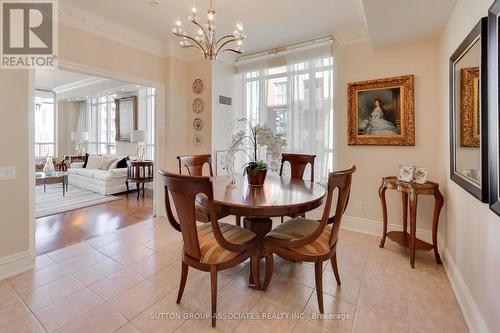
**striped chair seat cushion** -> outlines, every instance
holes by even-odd
[[[208,264],[219,264],[230,260],[240,254],[239,252],[235,252],[229,251],[221,247],[218,243],[213,232],[211,223],[207,223],[202,225],[197,226],[198,238],[201,255],[200,262]],[[219,222],[220,229],[225,239],[232,243],[241,244],[247,243],[257,236],[249,230],[229,224]]]
[[[301,218],[294,218],[279,225],[266,235],[266,239],[293,240],[301,238],[311,234],[318,226],[319,222],[318,221]],[[299,248],[290,248],[290,250],[309,256],[316,256],[326,254],[330,251],[329,241],[332,230],[331,226],[327,225],[321,234],[316,240],[309,244]]]
[[[196,210],[197,210],[205,214],[209,215],[209,209],[207,205],[206,204],[207,200],[207,196],[205,194],[201,194],[201,193],[196,196],[195,204]]]

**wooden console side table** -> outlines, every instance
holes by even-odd
[[[383,248],[387,237],[402,246],[410,249],[410,259],[411,267],[415,268],[415,250],[434,250],[435,257],[438,264],[442,264],[438,250],[437,237],[437,232],[440,212],[444,202],[443,196],[439,190],[439,184],[430,181],[424,184],[400,181],[395,177],[383,177],[381,185],[379,189],[379,194],[382,206],[383,218],[383,235],[381,240],[380,247]],[[432,228],[432,245],[426,242],[421,240],[416,237],[416,221],[418,198],[419,195],[433,195],[435,200]],[[402,193],[403,213],[403,232],[395,231],[387,232],[387,226],[388,222],[387,213],[387,207],[385,193],[388,188]],[[407,232],[408,226],[407,224],[408,202],[410,207],[410,233]]]
[[[140,161],[131,161],[127,161],[128,168],[126,184],[127,190],[127,196],[129,191],[129,182],[132,182],[136,184],[137,192],[137,200],[139,199],[140,191],[140,185],[142,182],[143,199],[145,192],[145,183],[153,182],[153,178],[154,173],[153,168],[153,161],[148,160]]]

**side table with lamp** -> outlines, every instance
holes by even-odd
[[[146,134],[144,130],[132,130],[131,135],[130,142],[134,143],[138,143],[138,147],[136,151],[136,156],[137,160],[128,160],[127,163],[128,168],[126,184],[127,188],[127,195],[129,191],[129,182],[132,182],[136,184],[137,192],[137,200],[139,199],[140,193],[140,186],[142,183],[143,199],[145,194],[145,183],[153,182],[154,178],[154,174],[153,161],[149,160],[144,160],[144,146]]]

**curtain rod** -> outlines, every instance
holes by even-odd
[[[314,48],[319,46],[331,44],[333,41],[333,35],[324,36],[312,39],[294,43],[279,47],[257,52],[249,53],[239,57],[235,62],[236,65],[242,64],[259,60],[271,58],[287,54],[294,51],[303,50]]]

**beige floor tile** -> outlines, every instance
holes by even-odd
[[[293,330],[293,332],[300,333],[305,333],[303,332],[312,333],[327,333],[332,332],[310,320],[298,320],[298,321]]]
[[[363,306],[358,306],[355,317],[354,325],[352,331],[356,333],[406,333],[410,332],[410,328],[408,320],[398,319],[391,316],[380,316],[380,313],[371,308]]]
[[[178,288],[180,284],[181,272],[181,263],[182,262],[178,261],[168,265],[163,269],[151,275],[148,279],[156,285],[162,287],[164,287],[171,291],[172,291]],[[188,273],[184,297],[190,289],[197,289],[197,280],[203,278],[204,274],[201,272],[192,268],[189,268]],[[208,289],[208,294],[211,289]]]
[[[316,293],[315,291],[306,305],[304,312],[314,324],[333,332],[350,332],[353,324],[356,308],[355,304],[343,300],[339,298],[334,297],[327,294],[323,294],[324,315],[319,314],[319,308]]]
[[[108,257],[96,250],[91,251],[81,255],[65,261],[58,263],[61,267],[71,273],[76,272],[82,270],[107,259]]]
[[[119,272],[125,269],[125,266],[122,265],[111,259],[106,259],[106,260],[82,270],[73,273],[72,275],[76,278],[83,283],[88,286],[97,282],[107,277],[112,274]]]
[[[142,333],[140,330],[130,323],[122,327],[113,333]]]
[[[119,241],[121,242],[116,242],[102,248],[98,250],[125,266],[129,266],[145,258],[154,254],[153,250],[150,249],[142,245],[134,243]]]
[[[103,247],[112,243],[122,240],[118,235],[112,232],[108,232],[100,236],[87,240],[86,243],[94,248],[98,248]]]
[[[236,332],[243,333],[252,333],[256,332],[263,333],[274,333],[278,332],[283,333],[292,331],[298,320],[290,318],[290,313],[288,309],[281,307],[269,302],[263,298],[251,309],[250,313],[260,319],[248,319],[242,320],[236,329]]]
[[[185,322],[186,318],[190,318],[187,316],[202,315],[202,312],[188,303],[182,301],[180,304],[176,304],[176,294],[175,292],[168,295],[143,312],[132,321],[133,325],[143,332],[153,332],[157,333],[172,332]]]
[[[67,260],[93,250],[93,248],[84,242],[66,247],[62,249],[51,252],[47,254],[50,258],[59,263],[60,262]]]
[[[34,270],[44,269],[57,263],[53,260],[48,256],[46,255],[36,256],[35,259]]]
[[[68,271],[63,270],[59,265],[55,264],[47,267],[43,269],[31,270],[16,276],[8,280],[12,287],[20,294],[25,294],[35,289],[57,280],[68,275]]]
[[[155,303],[166,295],[171,291],[166,288],[157,286],[147,280],[145,280],[125,291],[114,298],[109,302],[119,313],[129,320],[132,319]]]
[[[451,286],[447,278],[443,278],[439,273],[426,271],[414,271],[408,284],[407,291],[407,296],[409,300],[420,301],[438,301],[445,302],[451,305],[459,306]]]
[[[168,265],[173,263],[177,260],[154,252],[154,254],[146,258],[139,261],[131,266],[130,268],[144,277],[148,277],[164,268]]]
[[[217,322],[224,324],[224,325],[233,329],[237,327],[240,322],[239,318],[241,313],[248,313],[257,303],[263,296],[263,292],[253,289],[242,290],[238,288],[228,285],[218,292],[217,299],[217,312],[220,316],[224,316],[229,319],[221,319]],[[211,313],[211,300],[202,307],[200,309]]]
[[[62,327],[70,323],[81,316],[101,305],[105,302],[88,289],[83,289],[61,300],[50,305],[35,313],[35,314],[48,332],[53,332]]]
[[[42,327],[30,311],[16,294],[9,284],[4,284],[0,286],[0,332],[4,332],[8,333],[13,332],[27,333],[36,332],[44,332]]]
[[[67,276],[36,289],[33,290],[21,296],[30,309],[35,312],[46,306],[62,299],[84,288],[83,284],[71,276]]]
[[[352,303],[356,304],[358,299],[359,293],[361,286],[361,281],[350,277],[346,275],[341,275],[341,286],[338,286],[333,272],[325,269],[323,273],[323,292]]]
[[[451,333],[468,332],[467,326],[463,318],[461,310],[457,307],[446,303],[433,300],[431,301],[416,301],[408,300],[409,306],[410,325],[413,332],[432,332]]]
[[[95,292],[99,296],[108,301],[114,297],[120,294],[126,290],[134,286],[140,282],[144,280],[144,278],[138,274],[129,269],[125,269],[109,276],[104,279],[93,284],[88,287]]]
[[[292,280],[296,281],[304,285],[314,288],[315,286],[315,275],[314,266],[309,264],[301,263],[287,263],[281,265],[280,268],[276,267],[276,272],[273,267],[273,280],[282,277],[283,279]]]
[[[207,318],[205,319],[193,319],[187,320],[179,327],[175,331],[175,333],[190,333],[194,332],[199,333],[208,332],[229,333],[234,331],[234,329],[226,325],[219,320],[217,320],[215,329],[211,325],[211,318]]]
[[[266,301],[293,312],[301,312],[313,293],[313,288],[306,286],[294,281],[289,281],[284,278],[280,278],[273,281],[265,293],[263,299]]]
[[[182,244],[181,239],[178,235],[162,236],[155,237],[154,239],[144,243],[143,245],[161,254],[180,260],[182,256]]]
[[[126,324],[127,320],[114,310],[108,305],[103,305],[99,307],[81,317],[67,326],[56,332],[59,333],[90,333],[88,332],[110,333],[115,331]]]

